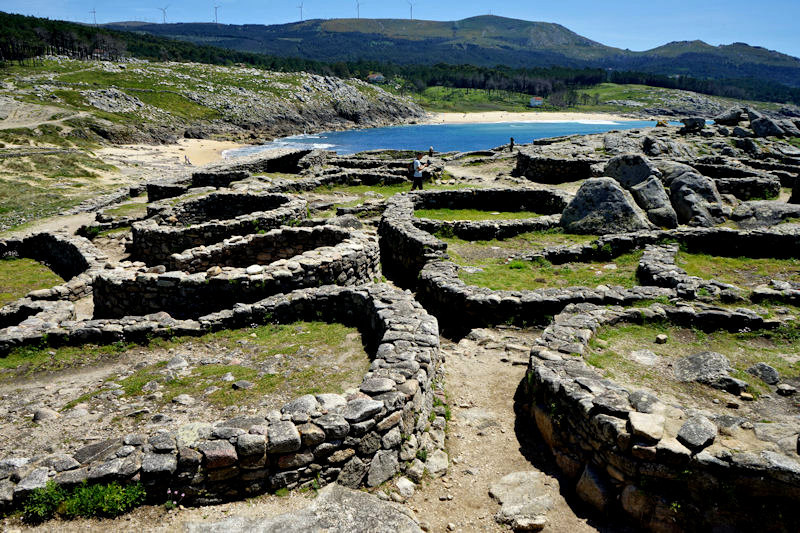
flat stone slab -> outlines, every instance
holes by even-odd
[[[332,533],[359,533],[367,531],[374,533],[422,533],[420,527],[405,509],[389,502],[385,502],[370,494],[345,488],[337,484],[331,484],[322,489],[312,504],[304,509],[270,518],[255,518],[233,517],[211,524],[194,522],[186,525],[186,533],[228,533],[234,531],[240,533],[318,533],[322,531]]]
[[[516,531],[535,531],[543,529],[547,523],[547,512],[553,508],[554,504],[552,493],[558,491],[558,483],[544,473],[536,471],[521,471],[506,475],[499,481],[491,485],[489,491],[490,496],[501,504],[501,509],[495,516],[496,522],[509,525]]]

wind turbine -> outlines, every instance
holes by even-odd
[[[416,3],[416,1],[408,0],[407,1],[410,7],[410,19],[413,20],[413,8]]]
[[[364,3],[359,0],[356,0],[357,12],[357,18],[360,19],[360,6]]]
[[[303,19],[303,13],[304,3],[302,0],[298,6],[297,6],[300,11],[300,20],[302,23]]]
[[[166,6],[162,8],[156,8],[159,9],[161,12],[162,10],[162,23],[166,23],[166,12],[169,6],[168,4],[167,6]]]
[[[222,6],[216,6],[215,4],[214,9],[214,20],[215,24],[218,24],[218,9]]]

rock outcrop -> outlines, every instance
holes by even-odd
[[[360,533],[366,531],[377,533],[421,533],[422,530],[407,510],[395,504],[385,502],[371,494],[346,488],[336,484],[331,484],[322,489],[311,505],[298,511],[290,512],[275,517],[259,519],[236,516],[214,523],[189,523],[186,527],[187,533],[226,533],[232,531],[245,531],[251,533],[314,533],[325,531],[340,533]]]
[[[575,197],[562,213],[561,225],[569,232],[582,234],[601,234],[636,231],[653,228],[643,211],[637,206],[630,193],[624,190],[614,179],[602,177],[587,180],[580,188]]]
[[[708,178],[695,173],[686,173],[674,179],[670,185],[671,200],[679,222],[695,226],[711,226],[722,222],[723,213],[721,203],[721,198],[713,181]]]

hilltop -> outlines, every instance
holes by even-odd
[[[650,50],[638,52],[611,47],[591,40],[555,23],[534,22],[489,15],[454,21],[436,21],[389,19],[344,19],[314,20],[278,25],[231,25],[207,23],[151,24],[140,22],[113,23],[109,27],[242,51],[331,62],[365,60],[404,64],[470,64],[482,66],[536,67],[607,68],[619,70],[633,70],[664,75],[688,75],[698,78],[727,79],[755,78],[800,87],[800,59],[788,55],[743,43],[715,46],[699,41],[673,42]]]

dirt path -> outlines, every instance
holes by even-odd
[[[431,532],[506,532],[509,528],[496,522],[494,516],[500,507],[489,495],[489,487],[507,474],[520,471],[541,470],[549,475],[556,506],[547,514],[548,522],[545,531],[560,533],[585,533],[605,529],[602,524],[597,524],[584,514],[579,502],[567,502],[558,492],[559,480],[553,475],[556,471],[543,444],[527,431],[525,422],[518,424],[514,409],[514,395],[526,371],[527,351],[524,347],[531,345],[538,332],[514,330],[477,330],[458,344],[443,340],[443,350],[446,356],[445,383],[452,414],[448,427],[447,450],[452,461],[446,477],[426,481],[408,503],[421,521],[426,522]]]

